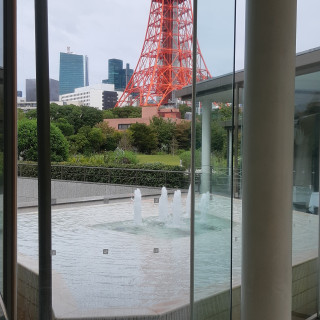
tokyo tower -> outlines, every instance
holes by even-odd
[[[178,90],[187,85],[192,84],[192,65],[193,17],[191,0],[151,0],[151,5],[148,24],[144,42],[140,57],[134,72],[125,90],[117,103],[116,107],[121,107],[127,105],[150,106],[158,106],[166,105],[174,101],[172,96],[173,90]],[[197,44],[197,81],[205,80],[211,77],[203,58],[200,49],[199,44]]]

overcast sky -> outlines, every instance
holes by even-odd
[[[74,53],[87,55],[89,59],[89,78],[90,84],[100,83],[102,79],[108,78],[108,59],[113,58],[121,59],[126,63],[130,63],[130,67],[134,69],[141,51],[146,31],[151,0],[92,0],[88,1],[78,0],[48,0],[49,10],[49,39],[50,77],[59,80],[59,52],[66,52],[68,45]],[[216,76],[232,71],[233,43],[233,0],[199,0],[199,42],[202,53],[212,76]],[[18,0],[18,90],[22,90],[25,97],[25,78],[35,78],[34,0]],[[320,0],[298,0],[298,9],[297,52],[320,46],[320,20],[318,16],[320,9]],[[237,69],[243,68],[245,0],[238,0],[237,29],[237,47],[236,62]]]

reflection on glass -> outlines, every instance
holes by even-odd
[[[2,297],[0,297],[0,320],[8,320],[7,314],[4,304]]]
[[[308,315],[313,315],[317,307],[316,302],[317,281],[311,282],[312,285],[300,287],[294,284],[302,281],[300,272],[307,269],[310,271],[305,274],[305,279],[312,277],[316,278],[317,263],[316,258],[318,254],[319,194],[319,147],[320,125],[320,72],[314,72],[297,76],[295,86],[295,108],[294,131],[294,161],[293,184],[293,282],[293,313],[298,313]],[[301,298],[307,292],[310,292],[302,301]]]
[[[196,172],[195,217],[194,268],[194,310],[193,319],[229,319],[231,297],[230,293],[231,271],[231,239],[232,217],[231,213],[232,163],[232,136],[233,128],[232,119],[233,87],[232,74],[227,79],[227,86],[213,89],[211,93],[202,93],[200,83],[196,88],[197,94],[196,117]],[[210,72],[214,78],[233,72],[234,40],[233,29],[234,1],[216,1],[198,0],[198,39],[201,50]],[[233,223],[235,234],[239,233],[239,223]],[[216,28],[221,24],[224,28]],[[206,80],[212,84],[214,80]],[[228,24],[224,23],[228,19]]]
[[[294,166],[294,198],[293,200],[295,209],[301,209],[309,211],[310,213],[317,214],[318,210],[318,205],[315,200],[313,193],[319,193],[319,128],[320,106],[320,72],[313,73],[296,77],[295,106],[296,104],[295,117],[295,143]]]

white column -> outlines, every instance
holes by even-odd
[[[242,234],[243,238],[242,261],[242,287],[241,320],[265,320],[276,319],[287,320],[291,319],[292,247],[292,186],[293,152],[294,90],[295,66],[296,8],[296,0],[247,0],[246,17],[245,91],[244,114],[243,181],[243,211]]]
[[[211,146],[211,105],[207,103],[203,103],[202,110],[202,144],[201,167],[202,171],[201,178],[201,193],[205,193],[210,191],[210,180],[211,176],[210,171]]]

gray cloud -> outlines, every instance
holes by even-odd
[[[88,55],[89,59],[89,76],[91,84],[100,82],[107,77],[107,61],[111,58],[119,58],[131,64],[131,67],[135,67],[143,43],[149,10],[146,0],[129,1],[107,0],[103,1],[99,0],[84,1],[74,0],[48,0],[49,20],[49,42],[50,76],[55,79],[59,79],[59,52],[65,52],[68,45],[75,53]],[[18,90],[25,90],[25,79],[35,77],[34,4],[33,0],[18,0]]]
[[[70,46],[72,51],[89,56],[89,76],[91,85],[107,78],[107,61],[111,58],[119,58],[129,63],[134,68],[140,55],[147,25],[151,0],[92,0],[88,1],[74,0],[48,0],[49,12],[49,32],[50,74],[53,79],[59,79],[59,52],[66,51],[67,46]],[[199,0],[199,42],[205,60],[213,76],[232,71],[233,49],[233,0]],[[25,78],[35,78],[34,5],[34,0],[18,0],[18,90],[25,90]],[[303,51],[320,45],[320,38],[317,33],[320,28],[320,21],[317,16],[320,9],[319,0],[298,0],[298,10],[297,51]],[[238,0],[236,65],[238,70],[243,68],[244,42],[245,0]]]

